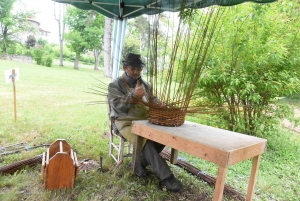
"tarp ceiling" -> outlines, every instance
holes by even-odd
[[[121,19],[125,18],[130,19],[141,15],[146,14],[150,15],[160,13],[166,11],[176,12],[180,10],[182,3],[185,8],[203,8],[208,7],[214,5],[226,6],[230,6],[246,2],[265,3],[273,2],[277,0],[122,0],[61,0],[52,0],[61,3],[65,3],[70,4],[80,9],[87,10],[94,10],[110,18],[116,18]]]

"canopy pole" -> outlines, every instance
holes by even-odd
[[[119,75],[120,61],[121,61],[122,49],[124,44],[124,40],[126,31],[127,24],[127,20],[126,18],[122,20],[116,19],[114,19],[114,27],[113,52],[113,70],[112,79],[116,79]]]
[[[116,41],[115,41],[117,37],[117,32],[118,22],[115,18],[114,21],[113,25],[114,23],[113,33],[112,48],[111,56],[112,58],[112,73],[111,78],[114,79],[118,76],[115,76],[115,70],[114,72],[115,67],[114,67],[116,63],[115,53],[116,51]]]
[[[124,41],[126,32],[127,24],[127,18],[126,18],[124,19],[123,20],[121,24],[122,28],[121,29],[122,31],[120,37],[120,49],[118,57],[118,60],[121,61],[123,47],[125,40]],[[118,62],[118,67],[120,66],[120,62]]]

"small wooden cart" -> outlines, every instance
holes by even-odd
[[[72,150],[70,145],[63,139],[59,139],[52,143],[49,147],[46,152],[43,153],[41,172],[41,177],[44,181],[45,188],[48,189],[69,188],[73,188],[74,178],[78,179],[78,163],[76,153]]]

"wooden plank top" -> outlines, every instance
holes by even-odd
[[[132,126],[132,133],[160,143],[201,158],[225,167],[261,154],[265,152],[267,140],[260,138],[230,131],[199,124],[187,121],[182,125],[178,127],[169,127],[152,124],[147,120],[141,120],[139,121],[133,121]]]

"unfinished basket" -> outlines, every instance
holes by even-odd
[[[149,111],[149,115],[148,119],[150,123],[155,124],[166,126],[174,127],[179,126],[183,124],[185,120],[185,115],[186,115],[185,111],[179,110],[180,109],[161,108],[151,108],[150,106]]]

